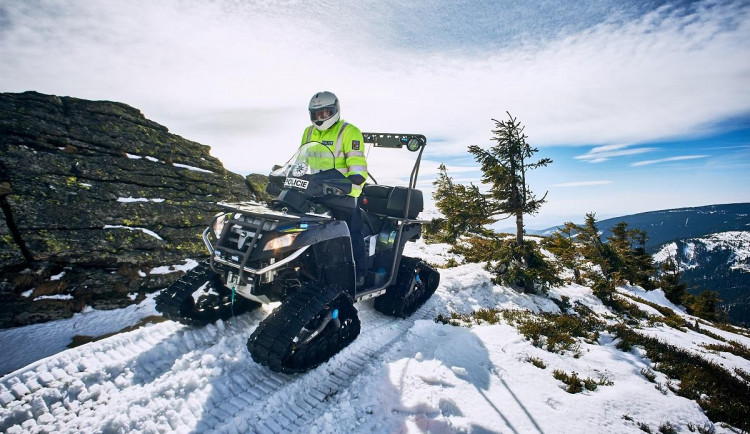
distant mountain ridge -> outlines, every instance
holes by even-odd
[[[670,242],[692,238],[696,238],[715,233],[734,231],[750,231],[750,203],[732,203],[653,211],[602,220],[596,223],[602,234],[602,240],[612,235],[611,228],[620,222],[626,222],[630,229],[640,229],[646,231],[648,235],[648,240],[646,246],[648,252],[654,254],[663,245]],[[544,230],[528,232],[539,235],[548,235],[556,231],[559,226],[555,226]]]

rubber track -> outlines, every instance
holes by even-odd
[[[269,367],[273,371],[287,373],[305,372],[326,361],[352,342],[360,333],[360,322],[356,311],[340,286],[330,285],[322,289],[314,286],[303,288],[260,323],[247,342],[247,347],[256,362]],[[323,310],[327,311],[334,307],[339,309],[341,327],[334,331],[330,326],[303,348],[298,349],[297,353],[293,354],[294,340],[300,330],[313,320]]]
[[[204,326],[220,319],[226,320],[234,316],[243,314],[259,306],[260,304],[236,295],[233,307],[231,301],[231,291],[222,285],[218,277],[206,262],[202,262],[182,276],[169,287],[161,292],[156,298],[156,308],[165,318],[192,326]],[[219,296],[213,296],[210,304],[203,304],[203,311],[197,311],[193,297],[193,293],[201,288],[207,281]]]
[[[435,291],[439,282],[439,273],[420,259],[404,256],[401,260],[396,283],[388,288],[386,293],[376,298],[374,306],[376,310],[385,314],[405,318],[411,315],[429,299]],[[418,267],[421,270],[419,274],[421,280],[426,287],[421,297],[415,300],[410,300],[406,299],[413,283],[414,272]],[[433,273],[435,275],[432,280]]]

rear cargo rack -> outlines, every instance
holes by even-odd
[[[404,212],[403,216],[388,216],[400,222],[395,244],[400,247],[404,226],[412,222],[418,221],[409,218],[409,213],[413,191],[416,187],[417,179],[422,155],[427,141],[425,136],[420,134],[385,133],[363,132],[363,138],[365,143],[369,143],[376,147],[395,148],[401,148],[405,146],[411,151],[419,151],[411,173],[405,203]],[[381,286],[361,293],[357,293],[357,299],[364,299],[381,293],[389,286],[395,283],[396,279],[396,269],[402,255],[401,253],[397,253],[394,257],[390,273],[390,279]]]

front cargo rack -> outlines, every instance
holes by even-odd
[[[255,268],[247,266],[256,248],[263,237],[263,233],[275,230],[280,224],[287,223],[299,222],[303,217],[274,210],[264,205],[253,202],[242,202],[240,203],[221,203],[217,204],[226,212],[215,217],[207,229],[203,232],[202,237],[210,253],[210,267],[215,272],[220,273],[216,266],[217,263],[237,270],[239,279],[242,284],[251,284],[248,280],[248,274],[259,275],[280,267],[300,256],[306,250],[307,246],[300,249],[278,261],[261,268]],[[227,221],[218,239],[212,229],[217,218],[220,218],[229,213],[233,217]],[[318,215],[306,215],[304,221],[319,220],[328,220],[329,217]]]

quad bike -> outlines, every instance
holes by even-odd
[[[416,219],[423,206],[422,192],[415,188],[421,157],[426,141],[423,135],[364,133],[365,143],[377,148],[407,149],[418,153],[407,187],[393,187],[366,183],[358,202],[363,222],[363,235],[368,256],[367,273],[364,285],[357,287],[350,235],[346,222],[331,219],[320,204],[326,197],[349,194],[352,187],[351,181],[335,168],[335,158],[329,147],[317,142],[303,144],[285,166],[277,166],[269,176],[268,192],[278,197],[269,205],[250,202],[220,204],[224,211],[216,216],[202,235],[211,257],[184,275],[156,297],[156,309],[166,317],[189,325],[203,325],[246,312],[264,303],[282,302],[279,306],[260,323],[247,342],[247,347],[254,361],[278,372],[293,373],[306,371],[326,361],[354,340],[360,332],[360,322],[353,303],[375,297],[374,306],[379,312],[405,318],[413,313],[430,298],[439,284],[440,274],[421,259],[402,256],[405,243],[420,238],[422,221]],[[325,170],[311,170],[310,158],[316,158],[315,167],[330,167]]]

